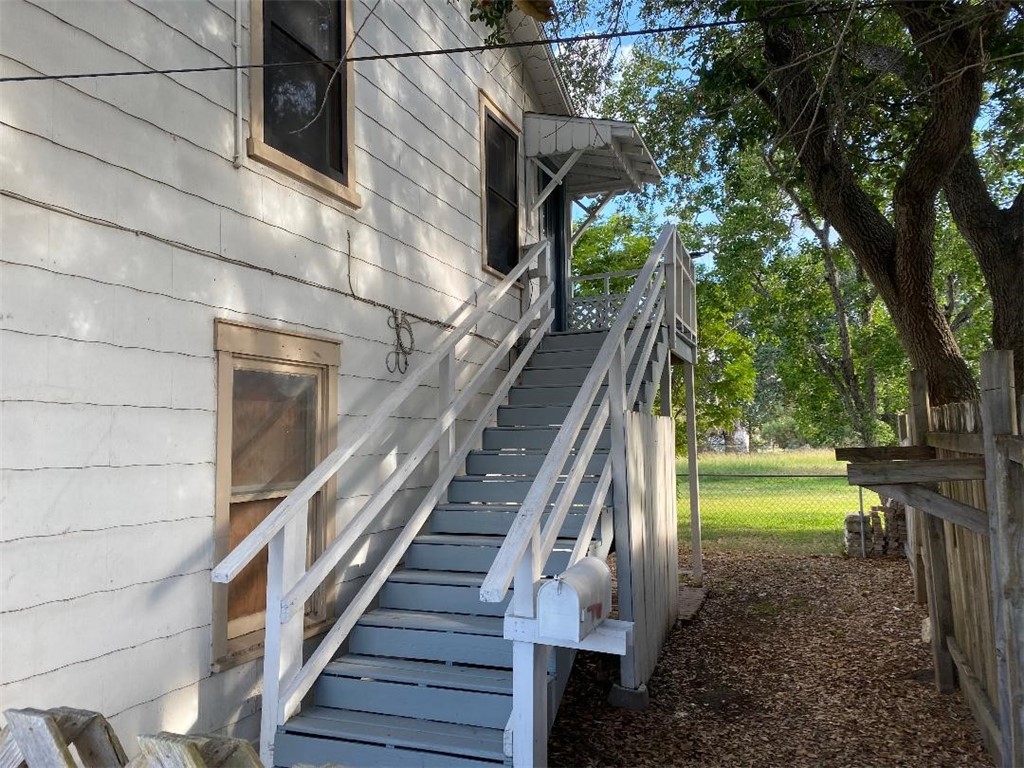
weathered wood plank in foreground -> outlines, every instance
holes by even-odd
[[[1024,465],[1024,436],[1016,435],[1001,435],[996,438],[997,445],[1003,450],[1009,460],[1018,464]]]
[[[847,473],[849,485],[867,485],[881,483],[919,483],[985,479],[985,464],[982,458],[964,458],[962,459],[937,459],[918,461],[852,463],[848,465]]]
[[[980,679],[975,673],[966,657],[959,647],[954,636],[948,636],[947,646],[957,669],[960,687],[978,725],[984,743],[997,765],[1002,765],[1000,731],[997,714],[984,690]]]
[[[911,446],[889,446],[867,447],[835,448],[835,457],[837,461],[863,462],[899,460],[926,460],[935,458],[935,449],[929,446],[909,445]]]
[[[927,435],[927,444],[932,447],[956,452],[983,455],[985,451],[982,435],[974,433],[942,432],[931,431]]]
[[[873,484],[865,486],[885,497],[893,498],[926,513],[983,535],[988,535],[988,525],[987,514],[982,510],[944,496],[937,492],[917,485]]]

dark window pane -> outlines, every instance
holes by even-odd
[[[293,374],[261,370],[236,369],[234,373],[232,415],[232,489],[234,493],[283,488],[296,485],[312,469],[315,448],[317,379],[315,375]]]
[[[487,250],[489,266],[506,274],[518,263],[518,209],[493,193],[489,193],[487,199]]]
[[[265,64],[310,62],[306,65],[264,68],[264,141],[269,145],[319,171],[340,180],[345,181],[344,136],[344,76],[331,77],[336,66],[331,60],[341,57],[343,32],[340,3],[335,0],[274,0],[265,4]]]
[[[486,150],[486,169],[488,189],[495,192],[511,202],[516,202],[517,194],[516,138],[493,118],[488,116],[486,123]]]
[[[488,113],[485,118],[485,141],[486,235],[487,259],[488,265],[503,273],[508,273],[518,262],[518,187],[517,140],[514,134]]]
[[[340,40],[339,27],[340,22],[339,3],[335,0],[266,0],[265,5],[265,17],[308,49],[310,53],[323,60],[336,58],[340,50]]]

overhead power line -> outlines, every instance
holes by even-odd
[[[607,40],[684,33],[716,28],[760,23],[764,21],[779,21],[836,14],[849,12],[849,8],[838,7],[783,14],[771,14],[740,20],[720,20],[614,32],[594,33],[563,37],[439,49],[348,56],[333,60],[303,61],[154,69],[14,76],[0,78],[0,83],[66,80],[154,75],[189,74],[224,71],[265,69],[320,65],[337,65],[343,62],[357,63],[471,53],[480,53],[488,51]],[[860,10],[870,10],[893,5],[892,0],[859,5]]]

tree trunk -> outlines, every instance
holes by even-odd
[[[930,69],[933,83],[931,112],[919,132],[893,191],[893,221],[889,221],[861,186],[846,155],[842,127],[842,104],[830,103],[828,84],[819,84],[810,69],[811,51],[801,30],[783,21],[762,20],[765,59],[772,69],[775,93],[760,84],[755,91],[775,116],[795,150],[818,211],[837,230],[884,300],[911,364],[925,372],[935,404],[976,398],[977,386],[937,300],[932,285],[936,197],[957,157],[968,143],[981,98],[980,46],[968,24],[952,27],[950,35],[969,38],[951,54],[934,35],[937,26],[948,24],[945,7],[925,3],[894,6],[913,36],[933,54]]]
[[[993,309],[992,337],[994,348],[1014,351],[1015,383],[1018,392],[1024,392],[1024,187],[1008,208],[999,208],[992,200],[973,152],[969,147],[960,155],[944,188],[947,201],[955,223],[977,259],[992,299]]]

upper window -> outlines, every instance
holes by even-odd
[[[350,177],[348,157],[351,140],[351,111],[349,107],[351,84],[351,66],[337,70],[337,62],[345,55],[347,34],[347,4],[339,0],[255,0],[253,8],[253,58],[266,66],[252,72],[252,136],[249,149],[251,155],[286,172],[322,187],[326,191],[351,203],[357,204]]]
[[[484,128],[485,245],[488,266],[504,274],[512,270],[518,262],[519,250],[518,155],[516,135],[488,109],[485,113]]]

